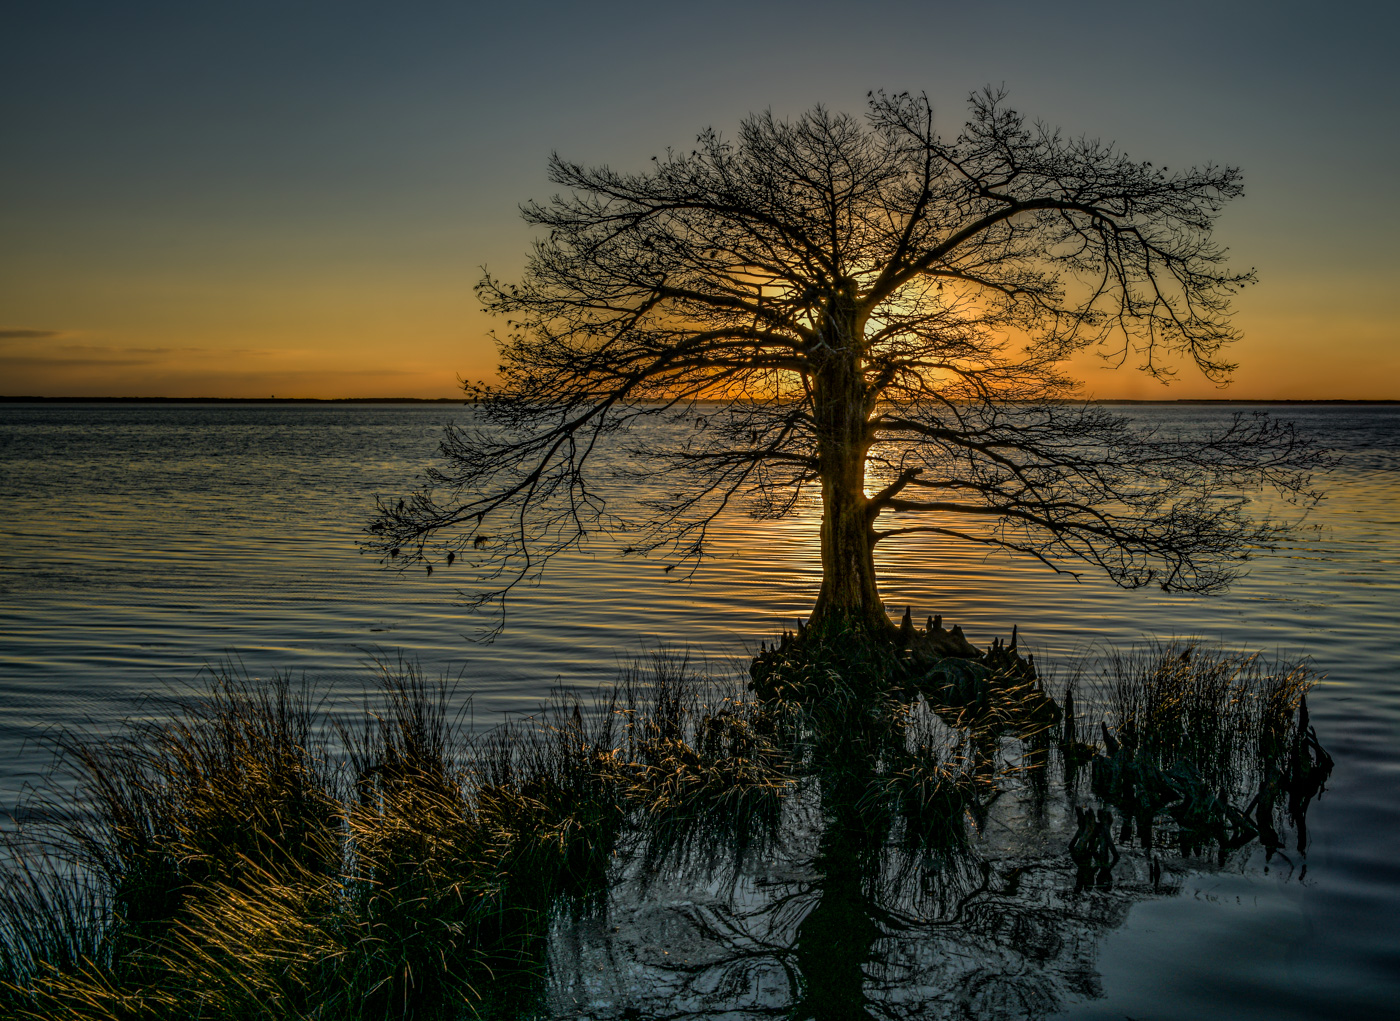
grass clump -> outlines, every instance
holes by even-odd
[[[39,814],[57,820],[27,849],[31,864],[8,875],[12,898],[29,898],[36,913],[50,917],[82,907],[84,925],[71,930],[84,938],[70,952],[5,960],[3,974],[12,1013],[21,1017],[160,1017],[176,1015],[189,994],[204,999],[203,975],[185,951],[209,925],[215,904],[237,903],[240,923],[257,917],[244,908],[276,888],[329,881],[340,869],[339,813],[330,769],[313,733],[316,711],[309,690],[281,677],[263,684],[231,671],[212,677],[202,698],[169,699],[152,707],[166,719],[133,723],[122,735],[102,740],[67,734],[56,742],[76,786],[72,804],[39,804]]]
[[[636,808],[638,822],[653,856],[682,853],[694,844],[711,856],[724,851],[742,852],[775,836],[782,802],[795,782],[787,747],[793,706],[776,699],[764,703],[735,694],[721,695],[714,687],[707,691],[687,681],[684,660],[669,664],[655,663],[649,679],[633,671],[624,676],[621,689],[622,753],[626,766],[626,800]]]
[[[237,886],[265,875],[331,874],[339,867],[338,807],[326,758],[313,733],[316,711],[310,692],[282,676],[262,684],[235,672],[213,676],[203,699],[169,700],[152,706],[166,721],[137,723],[118,738],[98,742],[68,735],[58,745],[77,777],[88,813],[66,831],[78,861],[101,876],[111,892],[124,937],[140,944],[177,916],[193,888],[215,882]]]
[[[65,909],[78,889],[89,890],[82,944],[63,954],[7,934],[2,977],[10,1015],[29,1018],[458,1018],[487,999],[477,991],[501,958],[518,964],[522,922],[532,907],[512,911],[502,891],[505,852],[468,797],[467,768],[453,757],[465,744],[447,717],[446,691],[403,664],[380,677],[380,705],[357,734],[336,734],[309,690],[282,677],[263,682],[231,671],[212,677],[202,697],[161,702],[162,719],[136,723],[114,738],[67,736],[58,742],[75,782],[68,822],[56,803],[48,806],[52,823],[41,836],[42,864],[9,875],[11,891],[4,924],[18,930],[25,897],[51,916]]]
[[[1090,743],[1095,735],[1080,733],[1072,716],[1066,720],[1062,744],[1070,767],[1090,759],[1093,790],[1123,817],[1123,840],[1136,828],[1144,846],[1152,845],[1154,824],[1167,817],[1183,852],[1195,853],[1212,844],[1222,854],[1257,837],[1270,853],[1280,845],[1278,830],[1284,808],[1299,831],[1300,848],[1306,844],[1305,813],[1308,802],[1319,793],[1333,766],[1307,719],[1306,694],[1317,678],[1305,663],[1266,660],[1260,656],[1205,648],[1193,643],[1155,643],[1130,653],[1113,653],[1101,659],[1083,686],[1109,717],[1099,726],[1101,741]],[[1072,689],[1066,692],[1066,703],[1073,703]]]
[[[111,915],[99,884],[72,870],[56,870],[43,848],[26,847],[22,841],[12,839],[5,844],[6,868],[0,875],[0,975],[8,977],[29,976],[41,982],[52,976],[70,975],[108,959],[107,938]],[[0,990],[0,1004],[8,1003],[14,990]]]

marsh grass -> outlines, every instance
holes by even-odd
[[[12,840],[7,847],[6,869],[0,877],[0,976],[38,975],[48,972],[71,973],[84,963],[104,960],[110,912],[100,886],[81,874],[57,869],[44,848],[25,847],[23,842]]]
[[[1083,699],[1104,715],[1096,736],[1067,713],[1061,746],[1070,770],[1089,759],[1094,792],[1123,815],[1123,840],[1136,828],[1145,846],[1150,846],[1158,816],[1169,815],[1184,853],[1197,853],[1213,844],[1221,853],[1257,837],[1270,853],[1280,845],[1278,831],[1285,804],[1303,847],[1307,838],[1303,816],[1308,801],[1319,793],[1333,766],[1307,720],[1306,693],[1318,678],[1306,662],[1275,659],[1187,642],[1153,642],[1131,651],[1106,653],[1066,689],[1066,705]]]
[[[473,738],[462,724],[452,686],[402,662],[381,665],[374,692],[358,724],[335,723],[313,688],[284,676],[260,681],[234,669],[210,674],[199,691],[159,701],[116,736],[72,733],[57,738],[69,794],[38,796],[4,848],[9,864],[0,887],[0,1014],[26,1019],[392,1019],[396,1021],[531,1016],[542,1012],[552,923],[606,912],[611,881],[664,868],[732,869],[783,844],[785,811],[802,795],[816,811],[823,881],[837,901],[915,878],[936,898],[938,874],[988,882],[969,862],[969,838],[1015,774],[1042,793],[1050,747],[1058,740],[1069,781],[1080,767],[1072,748],[1089,748],[1097,791],[1125,815],[1159,812],[1161,789],[1203,791],[1255,789],[1254,819],[1275,816],[1279,792],[1292,792],[1309,728],[1294,721],[1311,676],[1304,670],[1173,646],[1109,659],[1077,678],[1078,700],[1107,712],[1119,750],[1090,746],[1072,710],[1052,728],[1038,680],[997,682],[973,703],[951,705],[907,689],[885,651],[810,633],[755,661],[754,694],[713,681],[684,656],[659,653],[628,668],[588,706],[560,690],[535,714]],[[1007,741],[1021,747],[1021,765],[1008,766]]]
[[[1119,741],[1140,757],[1167,767],[1176,762],[1188,763],[1212,788],[1253,786],[1261,767],[1284,750],[1297,710],[1315,675],[1303,664],[1270,661],[1258,654],[1238,654],[1188,643],[1156,643],[1131,653],[1111,653],[1099,667],[1099,683],[1106,691],[1106,705]]]
[[[649,858],[654,861],[698,850],[712,860],[761,848],[776,837],[782,804],[795,785],[791,756],[795,706],[776,699],[764,703],[712,681],[697,683],[685,659],[655,658],[645,673],[634,668],[624,671],[612,711],[621,731],[620,755],[627,764],[625,799],[636,808],[636,816]]]
[[[259,680],[233,669],[211,674],[200,692],[158,701],[117,736],[71,733],[57,738],[68,794],[40,796],[26,808],[33,822],[11,838],[0,902],[0,1001],[9,1015],[28,1018],[445,1018],[528,1015],[537,1007],[550,916],[598,910],[623,841],[655,859],[701,845],[716,857],[774,831],[786,787],[774,714],[706,683],[686,659],[660,655],[631,669],[590,708],[560,692],[538,713],[472,740],[451,711],[451,688],[403,662],[381,666],[375,697],[357,726],[333,725],[315,691],[286,677]]]

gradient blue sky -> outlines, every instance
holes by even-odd
[[[530,240],[516,205],[552,193],[543,175],[549,151],[630,169],[710,125],[730,130],[751,110],[795,114],[817,103],[859,113],[868,89],[928,91],[950,131],[963,120],[965,94],[987,83],[1005,84],[1019,110],[1069,131],[1114,140],[1133,156],[1172,166],[1215,160],[1244,168],[1247,196],[1228,209],[1218,231],[1241,267],[1256,266],[1262,281],[1239,301],[1236,382],[1224,392],[1186,374],[1168,390],[1128,372],[1085,372],[1099,397],[1400,398],[1400,231],[1400,62],[1395,53],[1400,18],[1394,5],[1001,3],[518,4],[510,7],[474,4],[47,2],[9,5],[0,37],[0,393],[15,395],[453,396],[457,377],[489,377],[496,360],[471,288],[484,264],[505,277],[517,275]]]

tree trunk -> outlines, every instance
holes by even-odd
[[[864,384],[859,355],[854,344],[843,344],[825,357],[812,377],[823,507],[821,530],[822,584],[812,616],[812,622],[853,624],[879,631],[892,627],[878,592],[873,557],[874,536],[864,487],[865,457],[867,451]]]

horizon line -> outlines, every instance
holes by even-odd
[[[364,404],[464,404],[473,403],[470,399],[445,397],[433,398],[392,396],[316,398],[306,397],[267,398],[245,397],[92,396],[0,395],[0,403],[176,403],[311,404],[343,403]],[[1174,398],[1152,399],[1117,398],[1092,398],[1082,402],[1088,404],[1142,405],[1197,404],[1312,405],[1383,405],[1400,404],[1400,398]],[[699,399],[695,403],[719,404],[728,402],[715,399]]]

